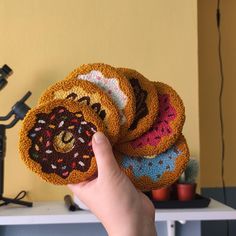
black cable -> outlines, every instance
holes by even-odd
[[[14,200],[22,200],[27,194],[28,193],[24,190],[22,190],[22,191],[18,193],[16,197],[15,196]],[[7,205],[11,202],[4,202],[0,204],[0,207],[3,206]]]
[[[227,198],[225,190],[224,170],[225,154],[225,150],[224,131],[223,113],[222,94],[223,96],[224,82],[223,63],[222,58],[221,41],[221,37],[220,18],[220,0],[218,0],[217,7],[217,20],[218,38],[218,52],[220,68],[220,85],[219,104],[220,123],[221,135],[221,142],[222,146],[221,155],[221,162],[222,160],[221,171],[222,182],[224,193],[224,202],[227,203]]]
[[[223,109],[223,102],[222,100],[224,88],[224,72],[223,67],[222,52],[221,27],[221,21],[220,0],[217,0],[216,18],[218,34],[218,55],[219,59],[220,79],[220,84],[219,103],[219,109],[220,121],[221,141],[221,175],[223,194],[223,201],[227,206],[227,197],[225,181],[225,147],[224,128]],[[226,229],[227,233],[227,236],[229,236],[229,222],[228,220],[226,221],[227,225]]]
[[[18,195],[13,199],[18,200],[22,200],[27,194],[28,193],[24,190],[22,190],[22,191],[18,193]]]
[[[0,208],[2,206],[8,205],[8,203],[6,202],[4,202],[0,204]]]

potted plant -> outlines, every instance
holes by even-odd
[[[170,195],[171,189],[169,185],[168,187],[164,187],[159,189],[152,190],[152,199],[156,201],[168,201],[170,199]]]
[[[198,175],[199,169],[199,163],[198,161],[194,159],[190,159],[185,170],[181,176],[180,177],[177,184],[177,190],[178,200],[183,201],[187,201],[192,200],[195,198],[196,192],[196,185],[197,187],[196,180]]]

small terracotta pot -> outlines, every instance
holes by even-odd
[[[160,201],[168,201],[170,198],[170,187],[166,187],[164,188],[153,190],[152,191],[152,196],[153,200]]]
[[[189,201],[194,199],[196,194],[196,188],[197,184],[196,183],[190,184],[179,184],[181,183],[177,184],[177,188],[178,200],[183,201]]]

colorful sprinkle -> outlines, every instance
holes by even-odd
[[[47,123],[43,120],[39,120],[38,123],[44,124]]]
[[[37,135],[34,133],[29,136],[34,137]]]
[[[39,140],[41,143],[43,141],[43,137],[40,137]]]
[[[46,150],[47,155],[48,154],[51,154],[52,152],[52,150]]]
[[[51,164],[52,169],[57,169],[57,167],[55,165]]]
[[[74,124],[73,126],[69,126],[68,129],[74,129],[75,128]]]
[[[84,125],[88,123],[86,121],[82,121],[82,122],[80,123]]]
[[[34,129],[36,130],[34,131],[39,131],[43,128],[39,127]]]
[[[85,159],[90,158],[90,156],[88,155],[83,155],[84,160]]]
[[[64,121],[61,121],[59,124],[58,128],[59,126],[59,128],[63,126],[64,125]]]
[[[61,168],[64,170],[65,170],[67,166],[66,165]]]
[[[47,141],[46,143],[46,147],[49,147],[51,143],[49,142],[51,141]]]
[[[85,164],[81,161],[77,162],[80,164],[78,165],[85,166]]]
[[[84,139],[80,137],[78,139],[81,143],[85,143]]]
[[[87,136],[91,136],[91,135],[87,130],[86,132]]]
[[[64,120],[68,119],[67,118],[67,116],[62,116],[61,118]]]
[[[79,155],[77,151],[74,155],[75,158]]]
[[[91,129],[95,134],[96,130],[92,127],[91,128]]]
[[[80,117],[79,118],[83,115],[81,113],[77,113],[76,116],[76,117]]]
[[[54,114],[50,117],[50,121],[51,120],[55,119],[55,114]]]
[[[67,172],[62,173],[63,176],[67,176],[69,174],[68,170]]]
[[[32,153],[32,155],[34,158],[38,158],[39,155],[35,153]]]
[[[62,159],[58,159],[57,162],[60,163],[64,160]]]
[[[76,119],[72,119],[71,122],[76,123],[78,123],[78,120]]]
[[[72,162],[71,167],[74,169],[76,167],[76,163],[74,162]]]
[[[83,128],[79,127],[78,132],[79,133],[81,133],[82,129]]]
[[[55,127],[55,125],[50,125],[47,127],[54,129]]]
[[[39,151],[39,147],[36,143],[35,146],[36,151]]]
[[[58,113],[63,113],[64,111],[64,109],[61,109],[61,111],[60,109]]]
[[[46,131],[46,135],[49,137],[51,137],[51,132],[47,130]]]

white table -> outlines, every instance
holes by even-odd
[[[177,221],[183,224],[184,224],[188,221],[201,221],[222,220],[235,220],[236,218],[236,210],[217,201],[213,199],[212,198],[210,204],[208,208],[186,209],[162,209],[156,211],[155,216],[155,220],[158,221],[167,221],[167,228],[168,236],[174,236],[175,234],[175,222]]]
[[[36,202],[32,208],[27,208],[19,206],[14,205],[10,205],[6,206],[0,208],[0,225],[36,225],[61,224],[89,223],[98,223],[99,221],[93,214],[88,211],[81,211],[71,212],[67,210],[63,202]],[[236,210],[233,209],[212,199],[210,204],[208,208],[194,209],[162,209],[156,210],[155,217],[155,222],[167,221],[169,226],[169,235],[174,235],[174,226],[175,221],[180,221],[178,222],[184,223],[188,221],[231,220],[236,220]]]

